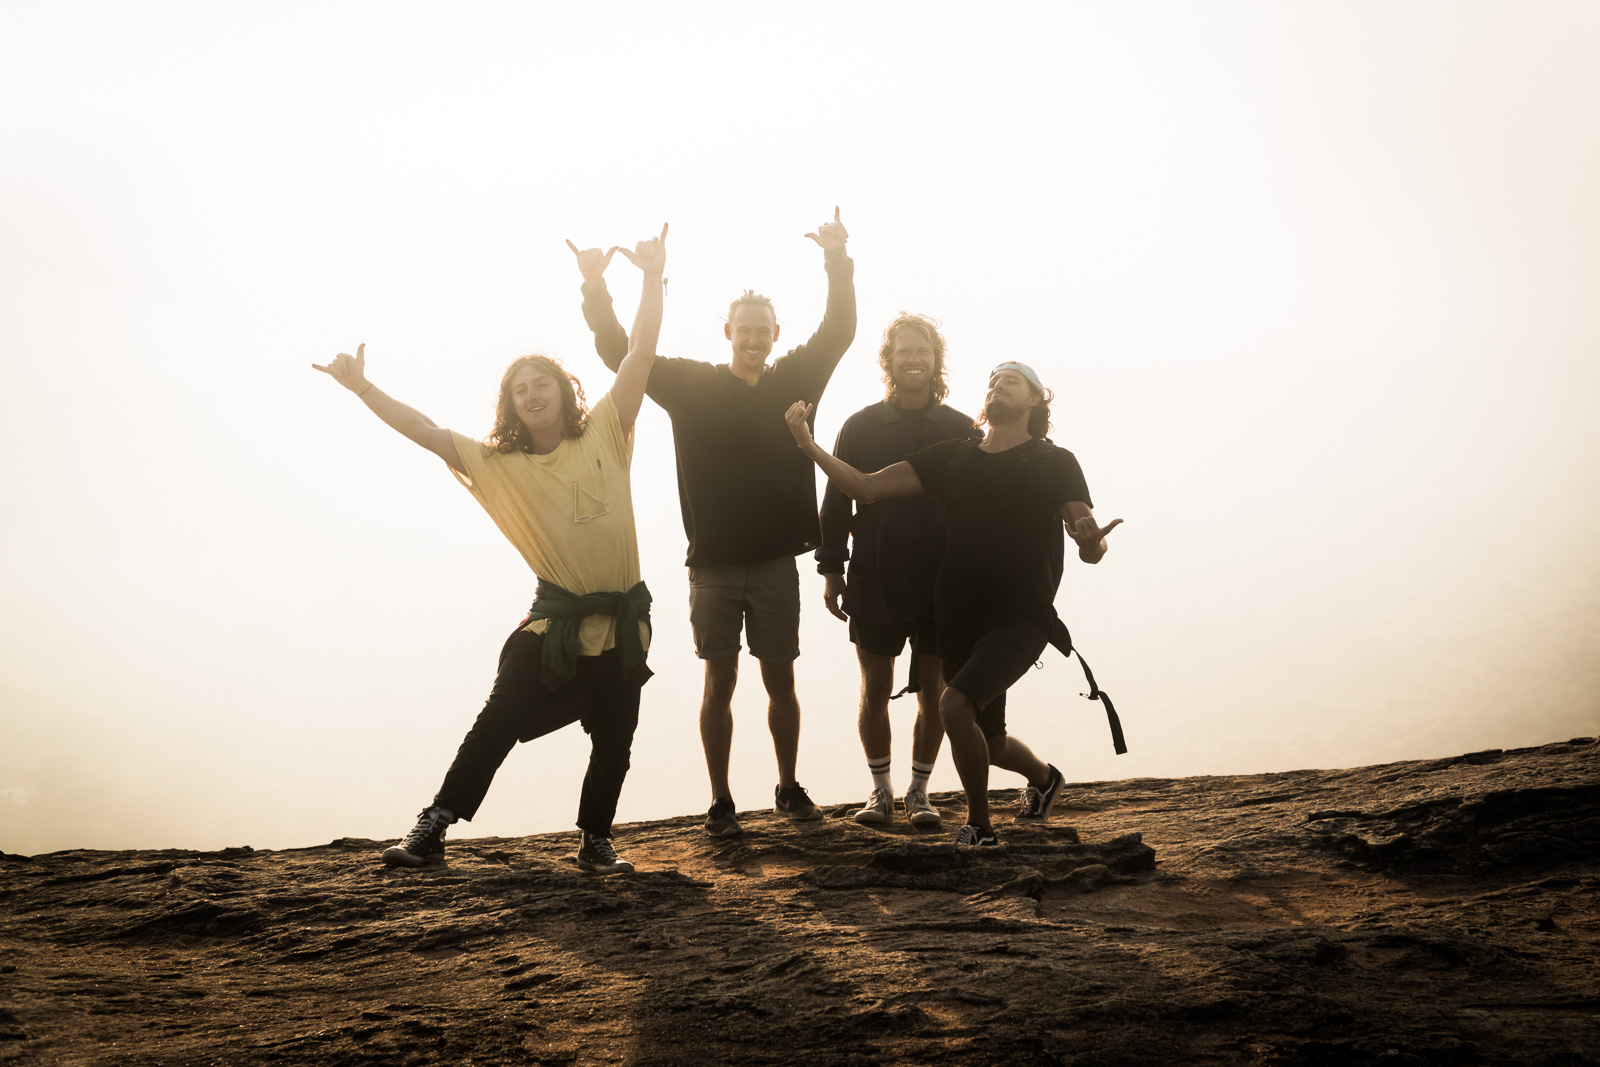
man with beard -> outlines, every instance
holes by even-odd
[[[1062,774],[1006,730],[1005,692],[1037,660],[1059,625],[1052,603],[1063,571],[1063,524],[1076,544],[1083,563],[1098,563],[1107,550],[1105,535],[1123,520],[1097,525],[1089,492],[1075,457],[1047,440],[1051,394],[1028,365],[1010,361],[993,369],[983,413],[988,430],[982,441],[943,441],[873,474],[864,474],[818,447],[808,433],[806,404],[796,403],[785,416],[796,443],[849,497],[864,502],[928,492],[941,498],[946,508],[946,536],[935,589],[937,640],[946,685],[939,710],[967,800],[967,823],[956,837],[957,845],[997,845],[988,806],[989,765],[1021,773],[1027,781],[1018,822],[1047,820],[1062,788]]]
[[[849,623],[849,639],[856,645],[861,677],[858,730],[873,784],[869,799],[852,817],[863,824],[883,824],[893,819],[890,705],[895,660],[909,640],[914,666],[909,690],[916,693],[918,708],[912,731],[911,781],[903,800],[906,817],[916,827],[938,827],[942,816],[927,798],[927,783],[944,737],[938,710],[942,687],[933,609],[934,582],[942,545],[944,515],[940,499],[933,495],[895,498],[854,508],[851,499],[831,482],[825,490],[821,511],[822,546],[817,550],[818,571],[825,576],[825,605],[832,614]],[[978,437],[972,418],[945,405],[945,341],[932,319],[903,312],[884,332],[879,356],[887,397],[853,414],[842,426],[832,455],[859,470],[878,471],[938,441]]]
[[[706,663],[699,724],[713,800],[704,825],[716,838],[740,835],[728,772],[733,726],[731,703],[737,679],[741,630],[758,662],[769,701],[768,721],[777,763],[776,812],[794,820],[813,820],[822,816],[795,777],[801,714],[794,684],[800,605],[795,556],[820,544],[814,473],[783,431],[783,414],[794,402],[815,405],[855,334],[856,314],[852,261],[845,251],[847,235],[836,208],[834,219],[806,236],[822,247],[829,286],[824,319],[811,339],[770,364],[766,362],[781,331],[770,299],[748,291],[731,303],[724,331],[732,359],[724,364],[663,357],[655,361],[647,392],[672,418],[681,513],[688,541],[691,626],[697,655]],[[602,361],[615,370],[629,349],[629,339],[617,320],[602,276],[610,254],[573,247],[583,279],[583,311]]]
[[[580,720],[592,743],[576,821],[582,833],[577,866],[602,875],[634,870],[611,846],[611,829],[637,725],[641,685],[648,679],[649,593],[641,579],[629,473],[633,451],[633,428],[651,370],[662,314],[665,225],[660,235],[623,254],[645,272],[632,343],[610,392],[586,411],[581,385],[552,358],[528,355],[515,360],[502,376],[494,432],[482,443],[444,428],[366,381],[364,347],[316,367],[354,393],[386,424],[444,460],[534,571],[539,580],[533,607],[504,644],[490,697],[461,745],[433,800],[404,839],[381,854],[386,865],[410,867],[444,863],[446,827],[475,815],[499,767],[514,745]]]

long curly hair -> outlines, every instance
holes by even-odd
[[[513,380],[523,368],[531,366],[550,375],[558,384],[561,393],[563,418],[562,438],[577,438],[584,432],[589,416],[585,395],[579,380],[564,369],[560,361],[548,356],[535,354],[519,357],[509,365],[502,376],[496,408],[495,425],[485,444],[501,453],[522,452],[531,454],[534,450],[530,433],[518,415],[512,393]]]
[[[1040,398],[1040,403],[1030,413],[1028,424],[1028,431],[1031,437],[1038,438],[1046,438],[1051,428],[1050,417],[1050,404],[1054,398],[1053,390],[1046,388],[1041,392],[1034,394]]]
[[[931,344],[934,351],[934,362],[930,391],[933,402],[938,403],[943,401],[948,391],[945,373],[945,362],[946,342],[938,328],[938,323],[929,317],[902,311],[885,329],[880,347],[878,359],[886,389],[886,399],[893,395],[894,387],[891,371],[891,357],[897,332],[904,327],[921,331]]]

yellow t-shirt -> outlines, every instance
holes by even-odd
[[[575,594],[630,590],[641,578],[631,492],[632,433],[625,434],[609,391],[593,408],[582,436],[564,440],[551,454],[501,453],[452,430],[452,437],[465,472],[453,471],[537,575]],[[615,618],[591,614],[579,624],[580,655],[596,655],[615,646]],[[529,623],[527,630],[540,634],[548,628],[549,619]],[[649,628],[641,622],[641,636],[648,649]]]

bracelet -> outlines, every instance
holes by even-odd
[[[363,398],[366,394],[366,393],[372,389],[374,383],[368,382],[366,388],[357,394],[358,398]]]

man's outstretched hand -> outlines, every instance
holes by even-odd
[[[341,385],[351,391],[359,394],[369,386],[364,374],[364,343],[362,343],[354,356],[341,352],[327,365],[311,364],[313,368],[330,375]]]
[[[817,231],[805,234],[826,251],[830,251],[844,248],[848,237],[848,232],[840,220],[839,209],[836,205],[833,221],[825,222]]]
[[[806,421],[812,410],[812,406],[803,401],[797,401],[785,412],[785,418],[798,447],[805,451],[814,443]]]
[[[638,242],[633,253],[619,246],[611,251],[619,251],[631,262],[647,274],[663,273],[666,256],[665,243],[668,231],[668,224],[664,223],[659,236]],[[585,253],[578,253],[581,267]],[[585,281],[590,280],[586,272]]]
[[[600,281],[614,253],[619,249],[615,246],[604,251],[598,248],[580,250],[571,240],[567,238],[566,243],[573,252],[585,283]]]
[[[1086,515],[1067,526],[1069,534],[1081,550],[1097,551],[1105,535],[1124,521],[1119,518],[1113,520],[1104,527],[1099,527],[1092,515]]]

